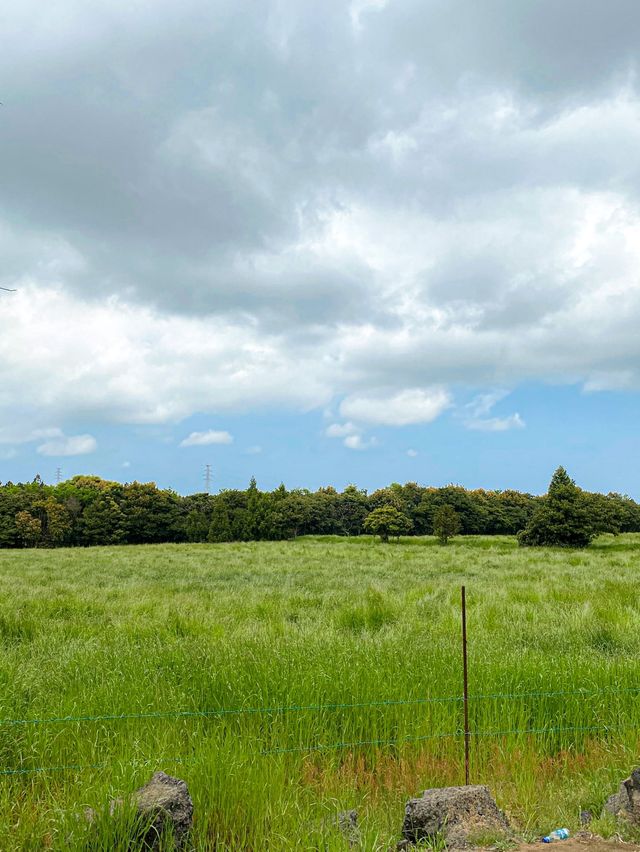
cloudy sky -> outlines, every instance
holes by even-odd
[[[357,483],[369,489],[396,480],[542,490],[560,462],[584,487],[640,494],[640,5],[636,0],[323,0],[181,0],[54,0],[7,0],[0,13],[0,286],[17,290],[0,293],[0,481],[94,473],[119,480],[152,480],[186,493],[201,489],[204,464],[212,464],[215,488],[243,485],[253,473],[262,487]]]

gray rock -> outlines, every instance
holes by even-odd
[[[413,844],[426,840],[432,840],[441,835],[448,848],[460,848],[477,845],[481,839],[485,842],[489,838],[495,841],[508,835],[509,827],[506,817],[498,808],[487,787],[478,785],[456,787],[427,789],[421,798],[412,799],[407,802],[402,830],[403,841]]]
[[[186,783],[160,771],[155,773],[147,784],[136,791],[131,798],[136,808],[143,829],[142,840],[144,847],[155,852],[161,849],[162,838],[168,834],[172,837],[175,850],[186,850],[193,821],[193,804]]]
[[[351,810],[338,813],[337,824],[339,830],[345,837],[352,847],[360,843],[360,832],[358,826],[358,814],[356,810]]]
[[[584,826],[588,825],[592,822],[593,818],[592,812],[588,810],[582,810],[580,813],[580,823]]]
[[[604,806],[603,815],[607,813],[614,815],[617,818],[626,820],[633,823],[640,824],[640,768],[634,769],[629,777],[621,782],[618,793],[614,794],[608,798]]]

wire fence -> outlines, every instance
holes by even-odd
[[[377,701],[346,703],[293,704],[262,707],[215,708],[208,710],[167,710],[130,713],[67,716],[13,719],[0,718],[0,726],[38,725],[93,722],[180,718],[207,718],[220,716],[261,715],[274,715],[292,712],[315,711],[320,712],[328,710],[420,705],[435,703],[463,703],[464,695],[429,697],[406,699],[386,699]],[[640,687],[619,688],[615,687],[606,688],[522,692],[516,693],[486,693],[470,694],[467,699],[474,702],[482,700],[508,700],[549,697],[594,697],[598,695],[640,694]]]
[[[39,718],[0,718],[0,727],[63,725],[109,722],[200,718],[207,719],[248,716],[270,717],[295,713],[361,709],[421,706],[432,704],[463,704],[464,695],[450,695],[405,699],[388,699],[368,702],[301,704],[285,704],[276,706],[219,708],[207,710],[167,710],[109,714],[55,716]],[[387,746],[401,747],[405,744],[433,741],[464,739],[465,729],[461,727],[453,731],[413,736],[401,735],[391,739],[365,739],[262,749],[257,752],[262,756],[312,753]],[[640,695],[640,687],[605,687],[538,691],[480,693],[468,695],[467,700],[472,704],[489,700],[511,702],[545,698],[591,698],[599,696]],[[564,733],[598,733],[609,735],[636,729],[636,725],[621,725],[594,724],[590,725],[556,725],[488,730],[469,730],[468,735],[473,739],[519,735],[536,736]],[[73,763],[50,766],[21,766],[0,768],[0,776],[20,776],[105,769],[112,765],[107,761],[83,764]],[[132,759],[118,764],[135,767],[157,764],[188,764],[196,761],[195,757],[158,757],[150,759]]]
[[[607,736],[640,727],[632,724],[562,724],[556,719],[553,724],[489,730],[476,725],[474,730],[469,721],[469,707],[477,708],[483,701],[525,702],[547,698],[589,698],[620,695],[632,696],[640,694],[640,687],[613,687],[483,693],[469,694],[467,683],[467,648],[465,586],[461,590],[463,686],[462,694],[442,696],[425,696],[405,699],[391,698],[371,701],[263,706],[219,707],[202,710],[185,709],[22,718],[0,718],[0,730],[117,722],[149,722],[153,720],[210,719],[261,717],[271,720],[291,714],[304,713],[322,714],[332,711],[355,711],[372,708],[383,709],[456,704],[456,730],[415,735],[399,734],[393,738],[373,738],[348,741],[304,743],[299,745],[255,749],[261,756],[314,753],[353,749],[390,747],[401,748],[404,744],[464,739],[465,782],[469,784],[470,741],[493,737],[528,736],[597,733]],[[106,761],[84,764],[72,763],[48,766],[28,766],[0,767],[0,776],[22,776],[103,769],[113,765]],[[119,765],[135,767],[153,763],[176,764],[194,763],[198,758],[191,756],[117,761]]]

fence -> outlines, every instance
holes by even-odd
[[[607,736],[640,727],[628,721],[624,724],[548,725],[542,726],[508,727],[492,730],[471,726],[469,709],[484,701],[492,701],[501,703],[533,701],[545,698],[593,698],[599,696],[632,696],[640,693],[640,687],[607,687],[596,689],[585,688],[543,691],[505,692],[468,694],[468,679],[466,612],[466,595],[464,586],[461,591],[462,659],[461,694],[455,695],[347,703],[309,704],[287,704],[278,706],[221,708],[206,710],[167,710],[111,714],[54,716],[42,718],[0,718],[0,734],[9,729],[125,722],[148,722],[152,720],[222,719],[258,716],[273,721],[275,717],[284,718],[292,714],[373,709],[421,707],[448,704],[455,708],[456,729],[417,735],[399,735],[394,738],[376,738],[324,743],[320,742],[272,748],[257,748],[256,752],[263,756],[326,752],[369,747],[400,747],[405,744],[432,741],[461,740],[465,783],[470,781],[470,745],[485,738],[515,736],[541,736],[555,734],[579,734],[598,733]],[[32,761],[20,760],[21,765],[0,767],[0,776],[36,775],[45,773],[82,771],[108,768],[109,761],[86,764],[71,763],[53,766],[23,765]],[[192,763],[196,757],[158,757],[151,759],[134,759],[124,764],[130,766]]]
[[[375,707],[418,706],[434,703],[464,704],[464,695],[405,700],[309,705],[291,705],[272,707],[226,708],[204,711],[181,710],[137,713],[14,719],[0,719],[0,729],[22,726],[38,726],[127,721],[147,721],[151,719],[186,719],[201,718],[208,719],[232,716],[255,715],[269,716],[311,711],[346,710]],[[530,727],[495,730],[475,730],[461,727],[456,731],[417,736],[404,736],[394,739],[379,739],[328,743],[315,743],[293,748],[264,749],[259,752],[262,756],[361,748],[367,746],[399,746],[403,744],[446,739],[460,739],[466,741],[486,737],[502,737],[514,735],[540,735],[556,733],[598,732],[608,734],[634,729],[636,725],[603,725]],[[603,695],[638,695],[639,688],[607,688],[592,690],[583,689],[513,693],[495,693],[467,695],[467,705],[484,700],[508,701],[552,697],[574,697],[585,698]],[[73,764],[45,767],[0,767],[0,776],[33,774],[51,772],[76,771],[107,768],[108,762],[87,765]],[[170,763],[188,763],[195,758],[168,757],[131,761],[128,765],[135,766],[161,762]]]

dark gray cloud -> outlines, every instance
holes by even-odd
[[[402,375],[411,391],[443,382],[513,384],[523,378],[584,381],[593,387],[636,383],[640,352],[632,330],[640,319],[637,272],[640,237],[640,104],[637,91],[640,8],[635,0],[516,3],[511,0],[329,0],[325,3],[275,0],[243,9],[230,0],[138,3],[63,0],[46,9],[29,1],[4,7],[1,23],[8,45],[0,57],[4,106],[0,111],[0,283],[28,288],[35,303],[78,324],[76,354],[67,341],[44,359],[53,363],[94,358],[98,386],[76,385],[82,369],[65,372],[54,403],[140,420],[182,416],[199,403],[188,376],[214,371],[203,406],[247,406],[253,384],[261,383],[257,397],[308,406],[343,392],[376,399]],[[0,309],[11,316],[17,387],[26,379],[39,387],[31,328],[47,334],[23,303],[17,313],[4,300]],[[137,393],[122,379],[127,360],[98,356],[88,330],[103,323],[136,366]],[[174,339],[188,333],[206,356]],[[44,386],[32,405],[53,406]]]
[[[536,134],[552,100],[557,108],[571,99],[603,97],[635,67],[640,12],[632,1],[612,4],[487,2],[389,2],[383,7],[362,5],[358,27],[347,3],[307,4],[277,1],[239,15],[236,3],[188,1],[179,16],[169,3],[105,6],[68,1],[42,19],[28,3],[6,15],[13,46],[4,56],[6,91],[0,139],[4,219],[14,227],[44,232],[71,245],[85,261],[84,270],[66,281],[86,293],[120,292],[177,311],[245,310],[248,293],[257,315],[267,308],[274,281],[254,264],[252,288],[238,273],[237,257],[270,254],[279,259],[342,204],[388,202],[449,211],[468,195],[481,195],[516,184],[622,182],[629,167],[610,163],[620,153],[590,137],[582,157],[574,157],[575,134]],[[282,263],[274,294],[276,307],[283,289],[292,307],[284,318],[317,317],[320,302],[340,320],[346,300],[329,296],[345,286],[341,275],[310,256],[302,278],[297,257],[290,270]],[[509,126],[503,136],[482,122],[495,94],[523,99],[517,133]],[[406,148],[402,163],[381,162],[381,149],[402,151],[404,133]]]
[[[408,0],[404,2],[390,2],[379,15],[371,15],[367,23],[372,52],[385,57],[389,63],[412,62],[421,72],[428,87],[441,89],[448,87],[491,88],[511,90],[542,104],[549,102],[557,104],[567,99],[595,97],[610,90],[611,84],[623,81],[636,68],[640,22],[638,6],[633,0],[614,0],[608,4],[586,3],[581,0],[540,0],[534,3],[514,3],[509,0],[487,0],[481,3],[464,0]]]

